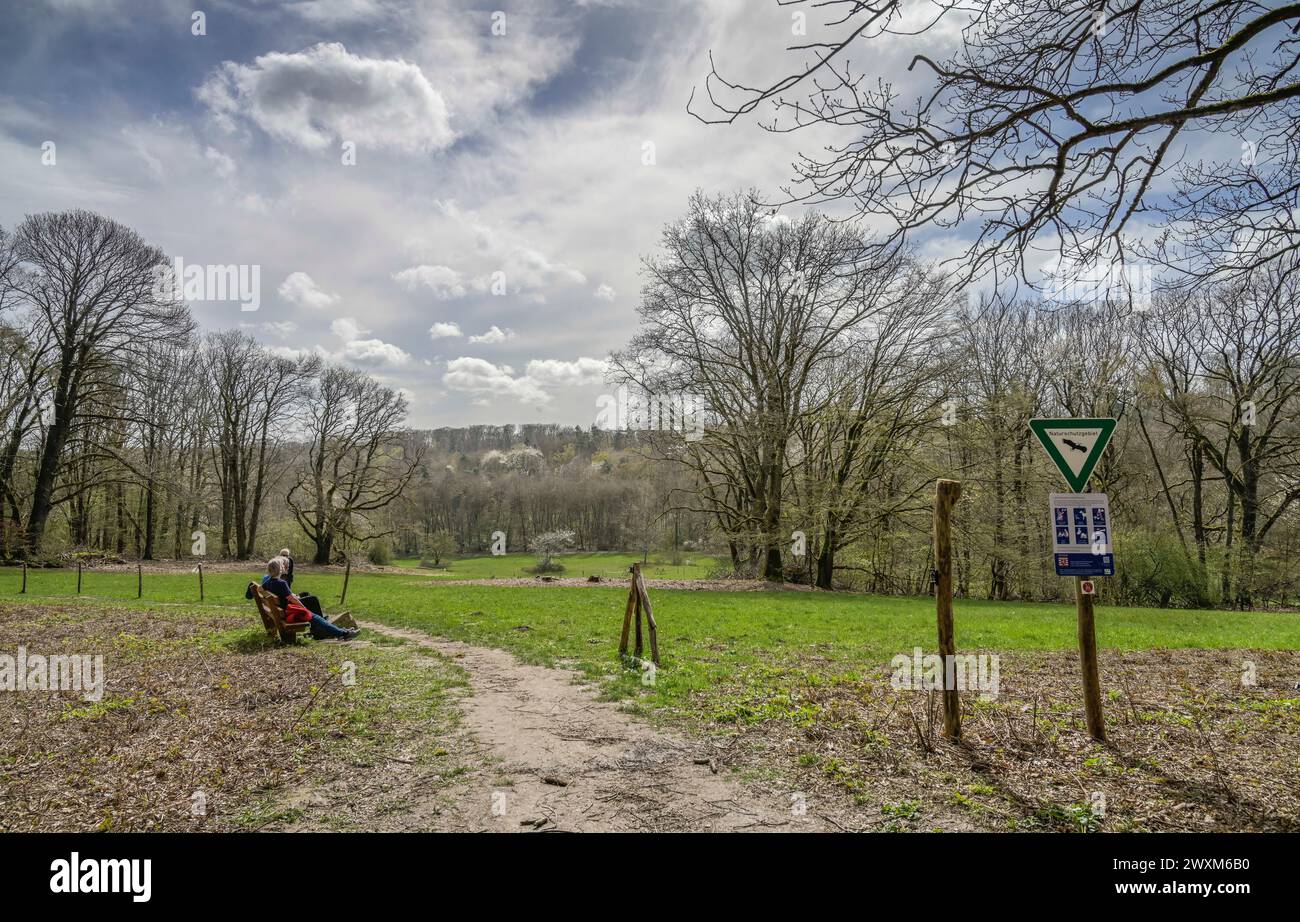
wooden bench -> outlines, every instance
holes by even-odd
[[[285,644],[296,643],[296,634],[310,627],[310,622],[294,623],[285,622],[283,613],[275,596],[267,592],[257,583],[250,583],[249,588],[269,637],[277,636]]]

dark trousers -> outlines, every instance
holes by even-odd
[[[312,594],[302,593],[297,596],[302,603],[314,616],[309,630],[314,639],[319,639],[346,636],[346,632],[329,623],[325,617],[319,599]]]

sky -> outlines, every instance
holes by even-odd
[[[757,87],[796,69],[789,46],[814,41],[837,5],[784,6],[772,0],[435,0],[0,0],[0,226],[11,228],[27,214],[87,207],[132,227],[191,272],[232,265],[244,270],[247,292],[219,291],[210,284],[183,291],[204,331],[241,327],[272,349],[291,355],[309,351],[366,371],[407,395],[414,428],[540,422],[592,426],[607,405],[604,360],[635,333],[642,259],[655,253],[663,226],[683,215],[691,192],[724,193],[751,189],[777,201],[800,151],[818,155],[833,138],[822,129],[775,135],[748,117],[729,125],[703,125],[685,107],[715,58],[730,80]],[[947,20],[919,35],[874,41],[855,65],[907,92],[908,64],[914,51],[940,52],[959,38],[960,22]],[[970,241],[951,229],[935,229],[915,238],[921,257],[952,258]],[[1239,137],[1217,139],[1234,156]]]
[[[313,351],[371,374],[408,395],[412,427],[543,422],[590,425],[597,419],[605,358],[635,332],[641,258],[654,253],[663,225],[683,215],[691,191],[778,190],[804,137],[773,135],[752,124],[705,126],[685,111],[692,88],[704,78],[711,49],[741,77],[771,78],[772,56],[791,43],[791,15],[774,3],[734,0],[461,2],[450,0],[321,0],[317,2],[112,0],[5,0],[0,42],[0,225],[10,229],[29,213],[88,207],[134,228],[183,267],[243,266],[249,298],[203,286],[186,292],[202,330],[242,327],[276,351]]]

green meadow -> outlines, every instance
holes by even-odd
[[[662,660],[653,688],[643,687],[637,672],[621,665],[615,653],[626,599],[625,587],[444,585],[427,570],[396,570],[352,574],[345,607],[358,617],[512,651],[527,662],[572,667],[602,681],[611,697],[638,695],[642,706],[651,710],[684,706],[689,695],[745,670],[777,673],[816,665],[815,672],[826,675],[853,675],[881,670],[892,656],[920,647],[932,653],[935,643],[935,617],[932,599],[782,591],[759,592],[651,589]],[[1103,649],[1194,648],[1300,649],[1300,613],[1193,611],[1101,606],[1097,610],[1098,643]],[[958,650],[1062,650],[1075,648],[1075,612],[1071,605],[957,600],[954,605]],[[30,570],[27,596],[19,596],[20,570],[0,569],[0,600],[49,604],[76,599],[77,574],[72,570]],[[242,596],[256,569],[247,573],[205,572],[203,605],[247,610],[250,631],[260,630],[253,605]],[[193,572],[144,573],[144,602],[198,605],[198,576]],[[81,595],[83,600],[131,605],[137,597],[136,573],[86,570]],[[343,574],[300,568],[295,588],[319,595],[328,613],[337,609]],[[454,562],[452,573],[486,565],[476,560]]]

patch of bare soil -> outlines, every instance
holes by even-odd
[[[963,693],[962,743],[943,741],[941,704],[935,692],[894,691],[887,669],[866,678],[806,681],[822,664],[806,662],[759,687],[741,684],[707,693],[728,702],[736,721],[729,744],[738,762],[775,767],[808,795],[809,809],[832,813],[844,827],[859,830],[1300,831],[1300,653],[1290,651],[1156,650],[1122,652],[1108,649],[1100,656],[1108,741],[1100,745],[1087,736],[1083,719],[1077,656],[1068,652],[1002,654],[998,700],[980,701],[977,693]],[[1256,685],[1240,682],[1252,663]]]
[[[803,812],[790,802],[790,792],[782,788],[761,789],[740,783],[723,765],[723,754],[707,742],[652,728],[620,711],[614,704],[598,701],[593,687],[576,685],[573,672],[523,664],[507,652],[434,638],[419,632],[366,623],[366,628],[417,643],[453,660],[468,672],[471,693],[461,700],[464,727],[480,745],[485,766],[453,791],[453,807],[441,816],[436,828],[463,831],[791,831],[829,828],[813,811]]]

